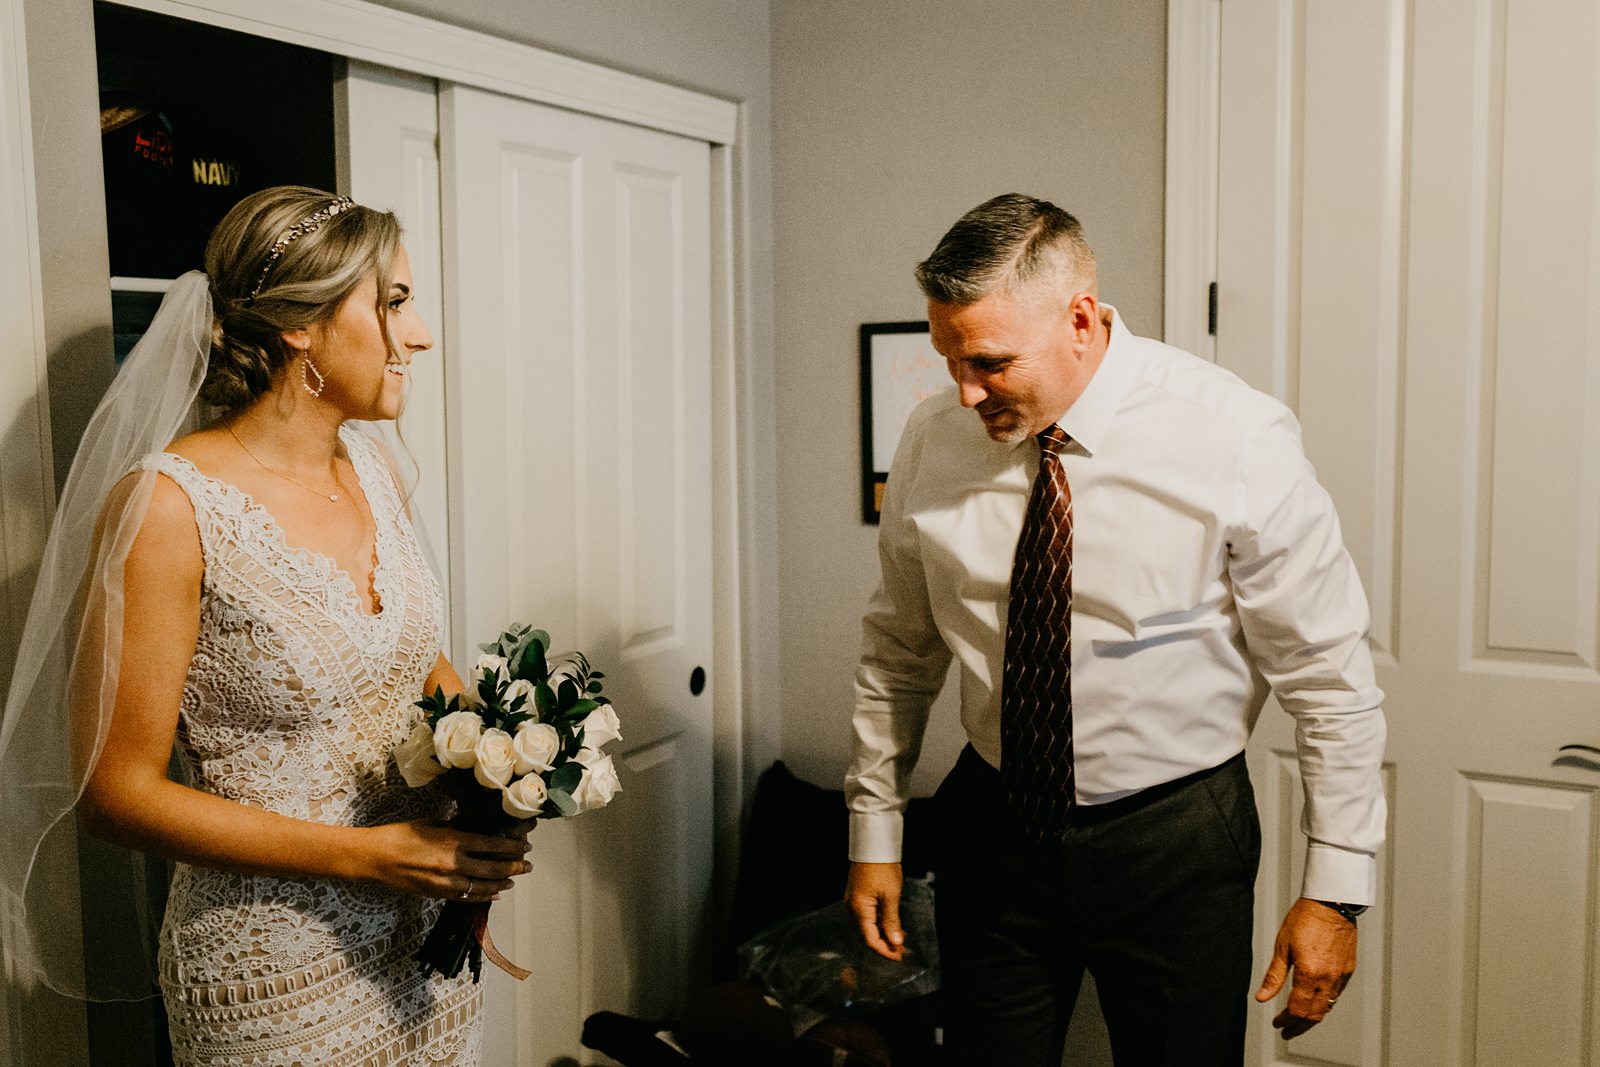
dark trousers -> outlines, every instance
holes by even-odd
[[[1095,979],[1117,1067],[1240,1065],[1250,988],[1253,887],[1260,851],[1259,819],[1242,755],[1212,769],[1107,805],[1077,808],[1061,842],[1038,847],[1020,839],[1009,812],[1000,775],[968,746],[937,793],[936,909],[949,1062],[964,1067],[1059,1067],[1066,1033],[1085,968]]]

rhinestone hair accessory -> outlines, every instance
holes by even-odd
[[[315,231],[336,215],[352,209],[356,206],[352,198],[340,196],[327,206],[302,218],[282,234],[274,243],[253,288],[245,302],[246,306],[253,303],[261,291],[270,272],[289,245],[301,237]]]

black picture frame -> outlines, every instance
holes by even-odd
[[[895,445],[909,413],[925,396],[951,386],[943,358],[932,348],[927,321],[864,323],[859,328],[860,372],[862,495],[863,523],[876,526],[880,520],[883,494]]]

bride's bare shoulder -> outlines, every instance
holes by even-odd
[[[226,430],[212,425],[173,440],[164,450],[188,460],[203,471],[209,473],[219,473],[231,466],[238,450],[232,446],[233,440]]]
[[[152,567],[173,579],[198,579],[204,567],[198,524],[193,503],[182,487],[165,474],[158,474],[154,479],[148,506],[140,522],[137,534],[129,549],[129,565],[135,567]]]
[[[112,546],[123,544],[131,566],[153,565],[168,568],[173,577],[182,577],[192,570],[197,575],[202,566],[198,523],[190,496],[173,478],[161,471],[133,471],[120,480],[109,492],[97,523],[96,540]],[[141,484],[149,477],[148,500],[141,513],[135,510]]]

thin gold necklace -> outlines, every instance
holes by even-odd
[[[264,469],[320,497],[324,497],[331,502],[337,502],[339,498],[339,492],[327,493],[312,487],[266,464],[249,449],[233,430],[231,424],[223,426],[251,459]],[[343,489],[342,483],[334,466],[332,472],[335,482]]]

